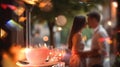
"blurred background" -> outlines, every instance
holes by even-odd
[[[120,1],[118,0],[0,0],[0,54],[1,66],[2,64],[4,65],[3,61],[2,61],[5,56],[6,59],[6,54],[11,56],[11,57],[17,59],[13,56],[18,56],[17,51],[23,47],[35,46],[42,45],[45,43],[50,46],[57,47],[63,47],[66,49],[68,45],[67,42],[69,35],[70,31],[74,16],[78,15],[82,15],[86,16],[87,13],[91,11],[97,11],[101,14],[102,18],[101,23],[107,31],[110,37],[111,41],[110,40],[111,52],[111,67],[119,67],[120,65],[120,53],[119,55],[120,49],[120,32],[119,34],[120,26]],[[90,44],[89,44],[92,33],[93,30],[86,27],[83,31],[83,39],[86,43],[85,47],[86,50],[90,49]],[[11,66],[12,67],[14,67],[14,62],[12,65],[10,62]],[[16,61],[12,59],[11,61]]]

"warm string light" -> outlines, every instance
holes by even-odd
[[[115,1],[113,1],[112,3],[112,7],[113,6],[117,8],[118,7],[118,3]]]
[[[110,26],[112,26],[112,22],[110,21],[109,21],[106,23]]]
[[[22,16],[20,17],[19,18],[19,22],[24,22],[26,19],[27,18]]]
[[[0,39],[1,39],[7,36],[7,32],[1,28],[0,29]]]
[[[49,40],[48,36],[44,36],[43,39],[44,41],[48,41]]]
[[[39,0],[21,0],[28,4],[35,5],[38,1]]]
[[[25,9],[24,7],[17,7],[14,11],[16,15],[20,16],[24,13]]]

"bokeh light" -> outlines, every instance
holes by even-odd
[[[6,26],[9,28],[14,28],[18,30],[24,29],[23,28],[23,27],[12,19],[11,18],[8,22],[7,20]]]
[[[112,7],[113,6],[117,8],[118,7],[118,3],[115,1],[113,1],[112,3]]]
[[[43,39],[44,41],[48,41],[49,40],[48,36],[44,36]]]
[[[0,31],[0,39],[1,39],[7,36],[7,32],[1,28]]]

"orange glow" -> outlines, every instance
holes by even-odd
[[[111,4],[111,21],[114,22],[116,22],[112,24],[115,24],[116,23],[117,19],[116,20],[117,10],[118,5],[116,1],[113,1]]]
[[[47,4],[46,2],[41,2],[39,5],[40,8],[44,8]]]
[[[18,61],[19,54],[21,47],[20,45],[14,45],[10,48],[10,52],[14,55],[13,61],[16,62]]]
[[[19,22],[24,22],[26,19],[26,17],[20,17],[19,20]]]
[[[110,45],[112,42],[112,40],[108,38],[106,40]]]
[[[16,7],[18,8],[13,11],[19,16],[22,15],[25,10],[25,8],[21,7]]]
[[[49,54],[51,55],[52,53],[50,50]]]
[[[60,58],[62,55],[60,52],[59,54]]]
[[[39,7],[42,8],[43,8],[50,3],[51,0],[43,0],[39,3]]]
[[[0,38],[3,38],[7,36],[7,34],[5,30],[1,29],[0,30]]]
[[[44,41],[48,41],[49,40],[48,36],[44,36],[43,39]]]
[[[87,36],[83,36],[82,39],[84,41],[86,41],[87,40]]]
[[[51,11],[53,6],[52,4],[53,3],[49,1],[51,0],[45,0],[44,2],[44,0],[40,2],[39,5],[39,6],[42,11],[47,11],[45,12]]]
[[[29,4],[33,5],[37,4],[35,3],[38,2],[38,0],[23,0],[24,2]]]
[[[26,56],[25,58],[25,48],[21,48],[18,54],[18,60],[25,60]]]
[[[102,42],[107,41],[107,43],[111,44],[112,42],[113,41],[109,38],[99,38],[99,40],[97,41]]]
[[[14,44],[12,44],[12,45],[9,50],[9,54],[8,52],[3,52],[2,56],[3,58],[2,59],[2,63],[3,67],[18,67],[16,64],[17,62],[21,60],[22,61],[24,61],[26,59],[24,51],[25,51],[24,48],[23,49],[20,45],[16,44],[18,45]]]

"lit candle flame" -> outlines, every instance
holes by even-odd
[[[47,45],[48,44],[44,43],[44,47],[47,47]]]

